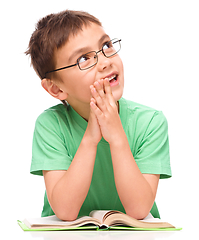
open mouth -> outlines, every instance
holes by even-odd
[[[117,80],[117,75],[115,73],[114,75],[109,78],[108,77],[110,84],[116,82]]]

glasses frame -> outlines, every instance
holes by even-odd
[[[82,55],[85,55],[91,53],[95,53],[96,61],[94,64],[86,68],[82,69],[81,68],[79,64],[79,60],[83,57],[82,56],[77,59],[77,63],[75,64],[74,64],[60,68],[50,71],[49,71],[45,73],[45,77],[46,79],[46,75],[50,73],[55,72],[69,68],[73,67],[78,65],[78,66],[81,71],[86,70],[93,67],[94,66],[98,63],[98,53],[102,52],[104,56],[108,58],[113,56],[117,54],[120,51],[121,47],[121,39],[120,39],[115,38],[105,43],[104,44],[101,49],[102,50],[96,51],[91,51],[85,54]],[[109,56],[106,55],[104,51],[104,49],[103,49],[106,44],[114,41],[115,39],[115,42],[113,43],[119,42],[120,49],[116,52],[113,54]]]

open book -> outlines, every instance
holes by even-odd
[[[144,220],[137,220],[121,212],[117,211],[104,211],[98,210],[100,211],[93,211],[86,217],[81,217],[72,222],[68,221],[63,221],[57,218],[55,215],[47,217],[39,218],[30,218],[26,219],[22,222],[18,220],[18,223],[24,231],[32,231],[67,230],[76,230],[91,229],[104,230],[108,229],[129,230],[179,230],[172,225],[166,222],[163,222],[159,219],[154,218],[150,213]]]

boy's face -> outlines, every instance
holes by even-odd
[[[123,64],[118,54],[115,55],[109,58],[105,57],[101,51],[98,55],[98,63],[90,69],[84,70],[80,70],[78,66],[76,66],[66,69],[57,72],[58,78],[62,81],[54,82],[62,91],[66,93],[67,97],[67,102],[78,112],[83,109],[88,110],[91,97],[90,86],[94,84],[95,81],[116,75],[117,77],[117,81],[113,83],[110,82],[111,87],[114,99],[117,101],[122,97],[124,84]],[[93,51],[98,51],[102,49],[103,44],[111,40],[109,36],[105,33],[104,29],[96,24],[92,24],[85,28],[76,35],[70,37],[68,42],[61,48],[55,52],[55,68],[59,68],[74,64],[76,63],[78,58],[82,55],[88,52]]]

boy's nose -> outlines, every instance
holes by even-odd
[[[98,62],[97,66],[99,71],[103,71],[104,70],[110,66],[111,66],[111,59],[104,56],[104,55],[102,52],[98,54]]]

